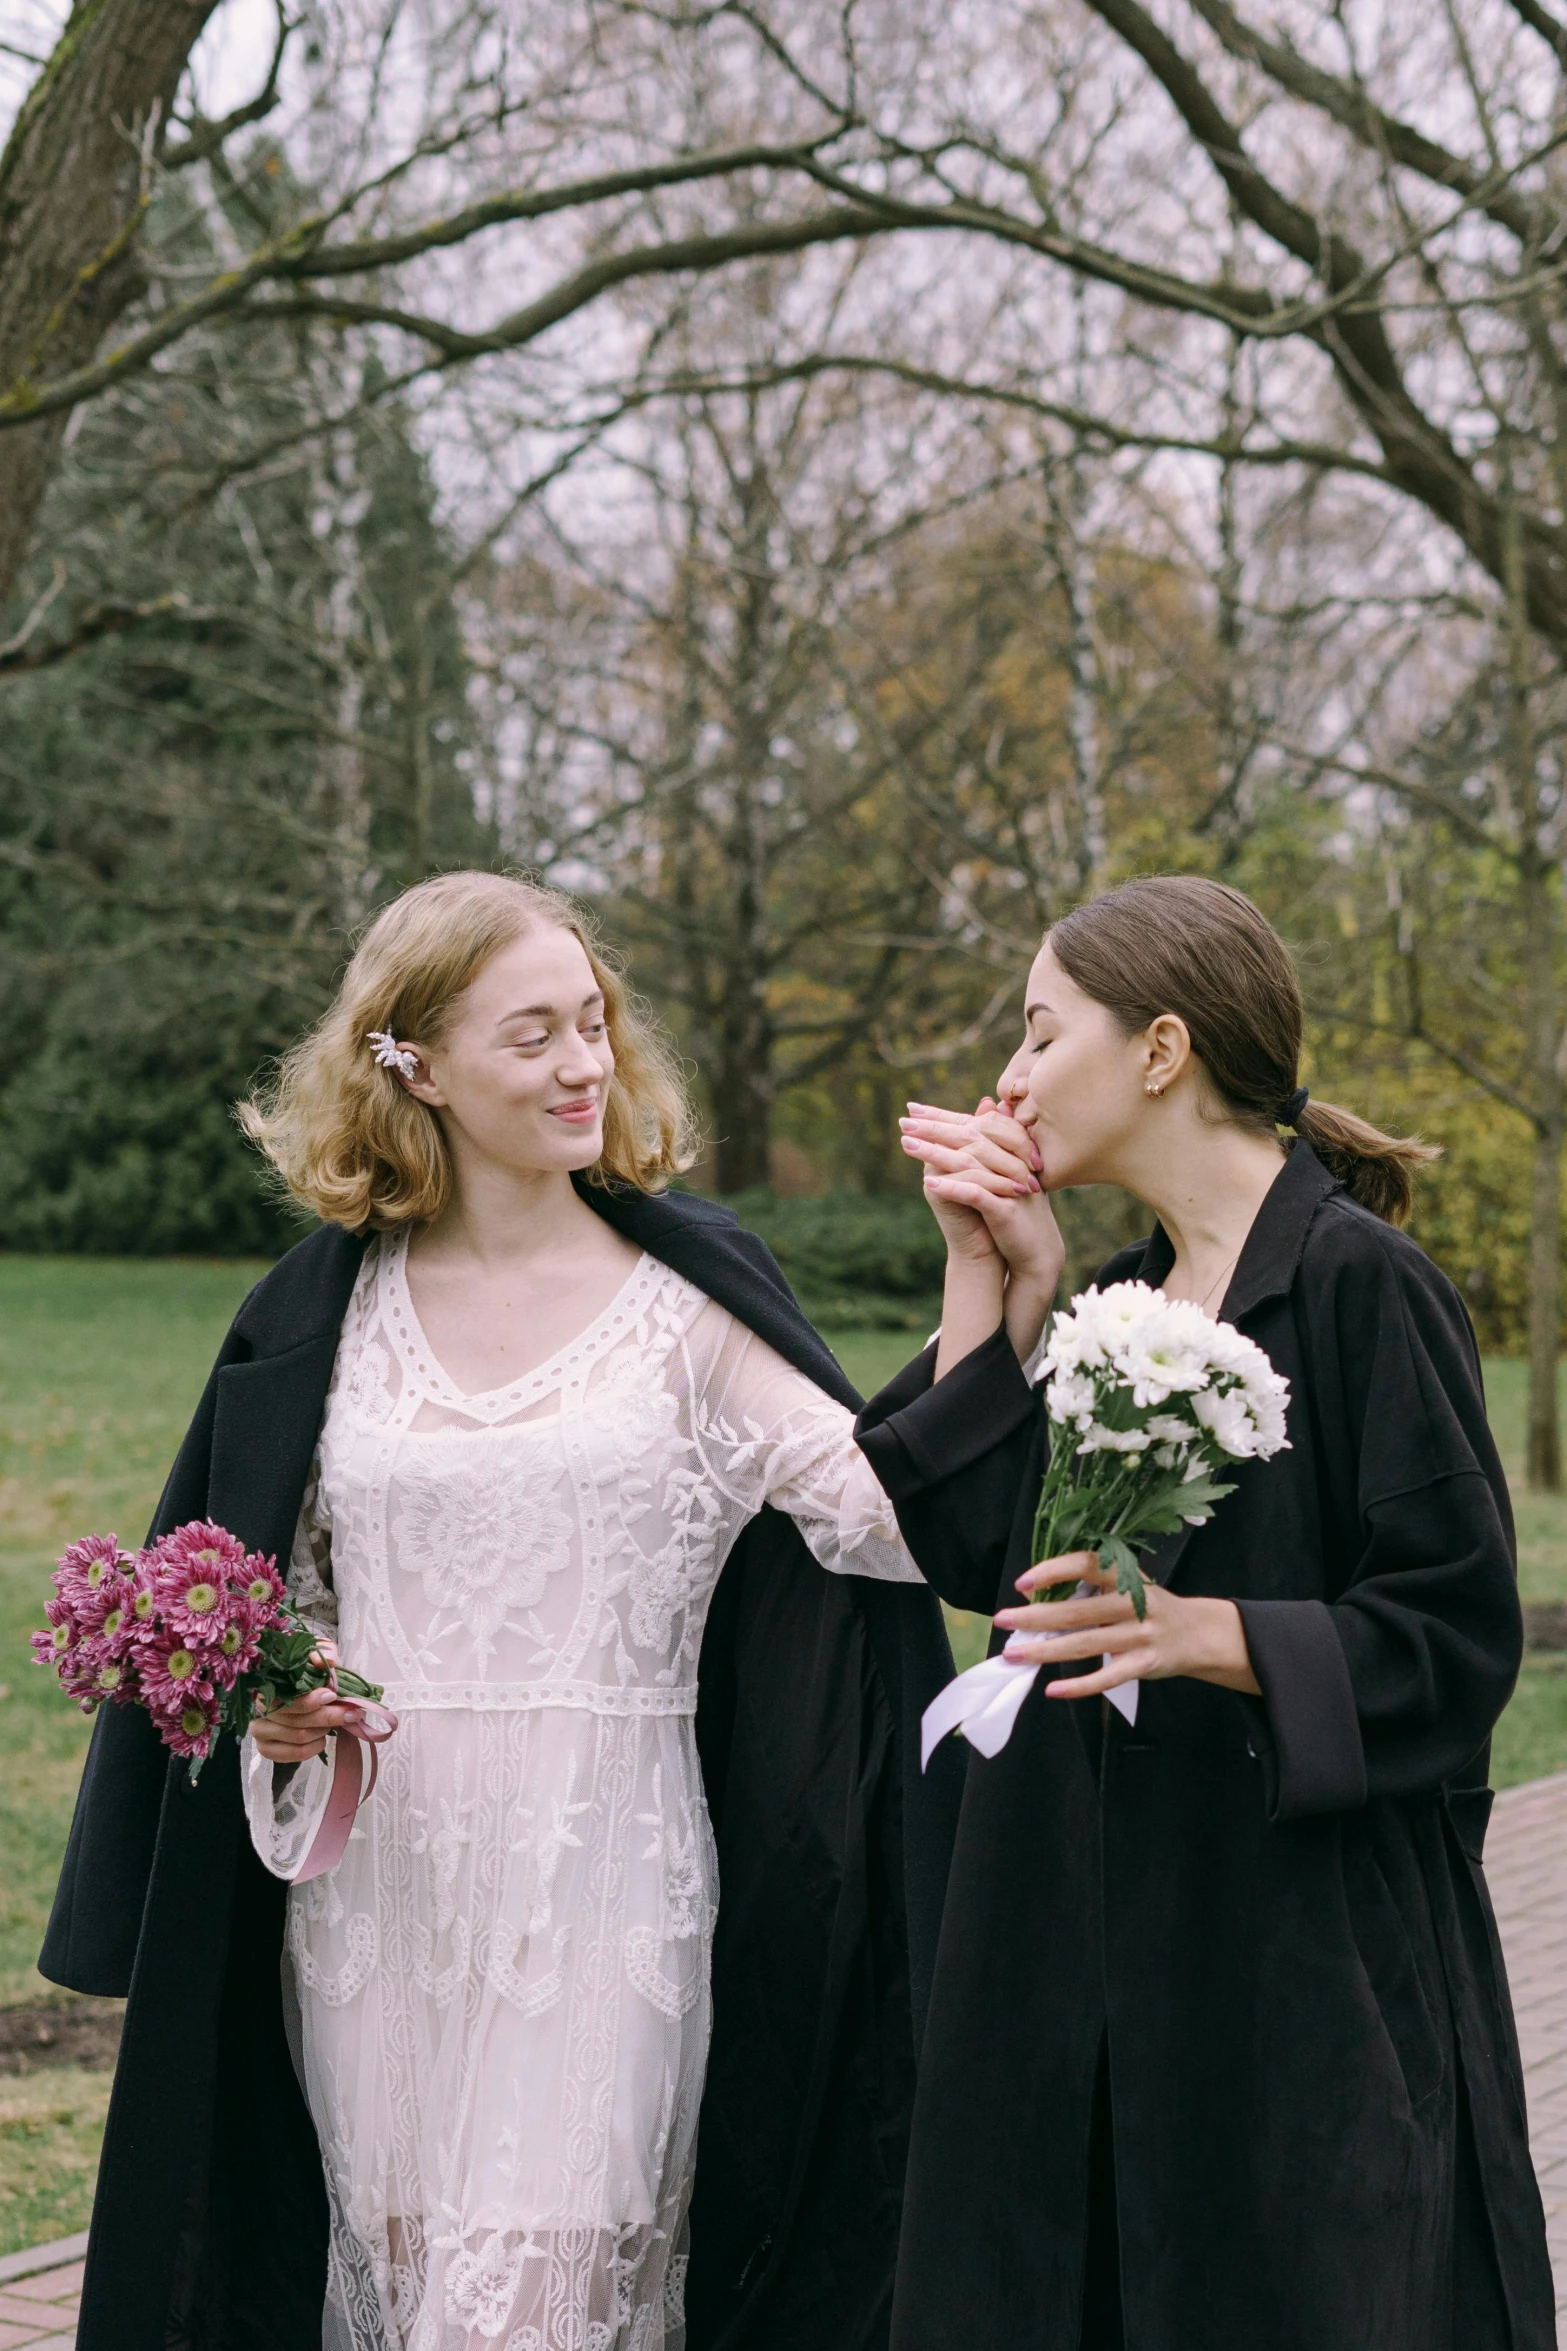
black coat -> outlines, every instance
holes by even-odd
[[[1161,1581],[1239,1603],[1262,1700],[1183,1678],[1144,1683],[1135,1727],[1101,1701],[1047,1700],[1041,1675],[1002,1754],[969,1770],[921,2066],[893,2332],[898,2351],[1076,2351],[1095,2077],[1106,2048],[1126,2343],[1140,2351],[1549,2351],[1555,2307],[1505,1975],[1482,1867],[1489,1734],[1515,1680],[1522,1647],[1508,1498],[1486,1421],[1473,1336],[1457,1292],[1415,1245],[1356,1205],[1299,1143],[1254,1222],[1223,1309],[1290,1380],[1289,1452],[1242,1466],[1212,1521],[1152,1557]],[[917,1558],[945,1598],[987,1612],[1017,1597],[1045,1455],[1043,1412],[1001,1333],[933,1387],[928,1354],[872,1401],[859,1431]],[[1163,1279],[1173,1253],[1161,1229],[1105,1266],[1099,1280]]]
[[[788,1518],[766,1508],[743,1531],[718,1582],[700,1658],[697,1732],[722,1884],[713,1956],[713,2031],[700,2121],[687,2295],[691,2351],[866,2351],[886,2340],[917,2035],[929,1981],[961,1771],[920,1786],[917,1718],[952,1667],[936,1599],[924,1588],[821,1573]],[[139,1711],[104,1710],[96,1725],[40,1967],[58,1984],[129,1998],[87,2258],[78,2351],[319,2351],[328,2221],[318,2150],[287,2051],[279,1984],[286,1887],[263,1870],[247,1839],[234,1742],[223,1742],[193,1792]],[[259,1283],[237,1313],[159,1506],[158,1530],[206,1515],[265,1552],[288,1556],[362,1242],[330,1227],[302,1242]],[[723,1304],[840,1402],[859,1402],[764,1247],[713,1202],[583,1191],[608,1222]]]

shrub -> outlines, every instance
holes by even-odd
[[[869,1195],[837,1191],[820,1197],[779,1198],[768,1189],[757,1188],[728,1198],[743,1224],[766,1240],[812,1321],[834,1330],[881,1329],[931,1331],[939,1320],[947,1251],[936,1223],[919,1194]],[[1068,1250],[1061,1292],[1063,1300],[1087,1285],[1099,1265],[1128,1241],[1145,1235],[1153,1222],[1148,1212],[1122,1192],[1099,1187],[1061,1193],[1054,1204]]]

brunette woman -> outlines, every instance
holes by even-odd
[[[1029,973],[1025,1036],[991,1104],[972,1120],[917,1106],[903,1128],[950,1246],[941,1339],[871,1403],[859,1431],[918,1561],[947,1600],[995,1615],[1008,1654],[1046,1662],[1002,1752],[970,1763],[922,2062],[892,2336],[903,2351],[1548,2351],[1554,2300],[1505,1978],[1481,1862],[1490,1732],[1513,1686],[1522,1647],[1507,1493],[1486,1422],[1474,1338],[1454,1287],[1400,1231],[1421,1151],[1309,1097],[1299,1082],[1301,996],[1283,944],[1244,896],[1201,878],[1129,883],[1056,924]],[[1043,1413],[1022,1369],[1062,1263],[1046,1196],[1059,1186],[1124,1185],[1156,1213],[1153,1234],[1103,1267],[1100,1283],[1137,1278],[1204,1306],[1255,1339],[1290,1383],[1289,1452],[1241,1465],[1213,1520],[1151,1556],[1158,1582],[1141,1623],[1084,1554],[1032,1563],[1028,1541],[1044,1457]],[[1146,1684],[1130,1726],[1103,1693],[1132,1678]],[[1029,1596],[1082,1579],[1087,1595],[1048,1603]]]
[[[298,1200],[324,1221],[245,1301],[164,1496],[159,1526],[207,1516],[290,1564],[298,1603],[401,1718],[347,1848],[331,1873],[288,1890],[321,1820],[342,1709],[326,1689],[280,1710],[210,1763],[193,1793],[138,1714],[100,1717],[42,1966],[62,1984],[131,1995],[85,2279],[79,2350],[690,2351],[714,2343],[864,2351],[885,2339],[918,2006],[941,1889],[941,1807],[905,1769],[918,1711],[951,1668],[938,1616],[852,1437],[851,1394],[764,1251],[713,1204],[660,1192],[685,1155],[686,1112],[674,1066],[568,902],[510,877],[453,873],[405,894],[368,931],[332,1007],[246,1121]]]

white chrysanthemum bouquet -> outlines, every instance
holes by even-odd
[[[1142,1282],[1126,1282],[1075,1297],[1071,1311],[1056,1316],[1042,1360],[1051,1449],[1034,1525],[1031,1558],[1034,1563],[1078,1551],[1095,1551],[1141,1619],[1146,1613],[1146,1587],[1137,1555],[1187,1525],[1202,1525],[1232,1488],[1216,1474],[1232,1461],[1269,1458],[1284,1448],[1289,1388],[1259,1347],[1191,1302],[1170,1299]],[[958,1729],[981,1754],[994,1757],[1005,1744],[1040,1666],[1002,1652],[954,1677],[922,1717],[922,1762],[946,1733]],[[1135,1722],[1139,1684],[1135,1680],[1109,1689],[1110,1703]],[[1033,1594],[1036,1601],[1073,1598],[1070,1584]]]
[[[1096,1551],[1141,1619],[1146,1613],[1145,1585],[1136,1555],[1187,1525],[1202,1525],[1232,1487],[1216,1475],[1230,1461],[1268,1458],[1287,1446],[1285,1417],[1289,1388],[1259,1346],[1196,1306],[1133,1280],[1079,1295],[1054,1321],[1043,1359],[1051,1451],[1034,1526],[1032,1557],[1037,1561],[1080,1550]],[[1060,1586],[1049,1597],[1072,1596]]]

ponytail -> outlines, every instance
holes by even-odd
[[[1294,1123],[1295,1130],[1356,1201],[1387,1222],[1400,1226],[1407,1221],[1413,1207],[1413,1179],[1420,1168],[1440,1155],[1440,1149],[1415,1139],[1391,1137],[1355,1114],[1332,1104],[1311,1100]]]

